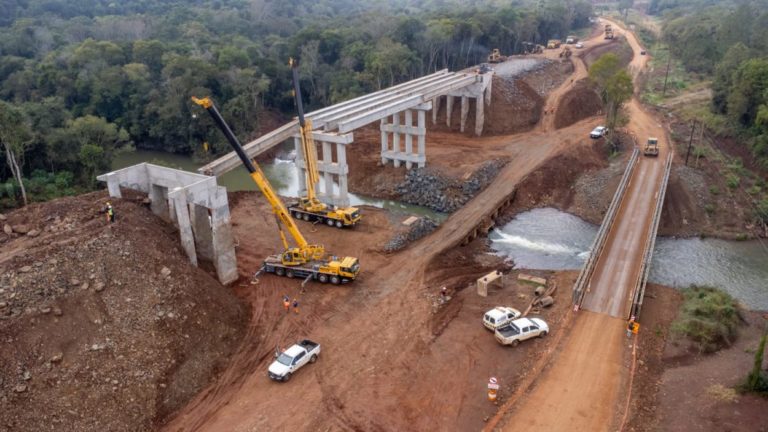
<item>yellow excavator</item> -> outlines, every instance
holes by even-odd
[[[266,257],[262,267],[263,271],[281,276],[304,278],[306,280],[316,280],[322,283],[328,283],[339,284],[355,280],[360,271],[359,260],[353,257],[327,257],[323,245],[310,245],[301,233],[284,205],[259,166],[248,157],[234,134],[220,114],[213,102],[208,97],[200,99],[192,97],[193,102],[206,109],[243,163],[250,175],[270,204],[276,216],[280,236],[285,249],[282,253]],[[285,226],[297,245],[291,248],[281,226]]]
[[[306,221],[316,221],[340,228],[355,225],[362,218],[359,209],[355,207],[338,208],[329,206],[318,199],[315,188],[319,178],[317,166],[317,150],[312,135],[312,126],[310,118],[305,120],[298,73],[298,62],[291,58],[289,64],[292,70],[293,86],[293,91],[298,113],[302,151],[306,165],[306,182],[307,196],[299,198],[298,202],[289,205],[290,214],[296,219],[302,219]]]

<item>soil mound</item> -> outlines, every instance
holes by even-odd
[[[561,99],[556,111],[555,120],[555,128],[558,129],[569,126],[579,121],[592,116],[600,114],[602,107],[602,103],[599,96],[588,84],[587,80],[581,80],[575,83],[574,87],[565,94]]]
[[[228,289],[202,270],[191,266],[180,248],[177,231],[140,204],[142,196],[113,200],[117,221],[109,225],[100,211],[108,199],[104,191],[30,206],[7,214],[9,226],[30,228],[29,234],[1,235],[0,278],[0,376],[0,430],[126,431],[149,430],[185,403],[214,377],[242,338],[245,322],[245,309]]]

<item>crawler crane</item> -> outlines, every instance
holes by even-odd
[[[250,175],[270,204],[276,216],[280,236],[285,249],[281,254],[266,256],[263,265],[263,270],[268,273],[274,273],[280,276],[295,277],[316,280],[322,283],[329,283],[337,284],[353,281],[359,273],[359,262],[357,258],[351,257],[326,257],[324,246],[318,245],[310,245],[301,233],[282,202],[271,186],[268,180],[258,165],[248,157],[234,134],[226,123],[213,103],[209,98],[201,98],[191,97],[194,102],[206,109],[211,116],[243,163]],[[282,226],[286,227],[296,244],[295,248],[290,246],[283,231]]]
[[[295,219],[302,219],[306,221],[319,221],[328,225],[340,228],[348,226],[354,226],[361,218],[359,209],[355,207],[340,208],[330,207],[317,198],[315,187],[318,181],[317,152],[312,135],[312,125],[310,119],[305,119],[301,95],[298,72],[298,64],[294,59],[290,59],[289,64],[292,70],[293,90],[298,113],[298,118],[300,129],[300,135],[302,147],[302,152],[306,166],[306,197],[300,197],[298,203],[290,204],[288,208]]]

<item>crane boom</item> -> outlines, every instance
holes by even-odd
[[[266,197],[278,219],[287,229],[296,243],[297,248],[301,253],[305,260],[318,259],[324,255],[324,247],[317,245],[310,245],[303,236],[281,200],[275,192],[268,180],[259,166],[247,156],[235,135],[224,120],[216,107],[208,97],[200,99],[192,96],[194,102],[207,110],[234,150],[237,154],[264,196]],[[281,229],[280,233],[285,249],[290,248]]]
[[[312,125],[311,120],[305,119],[298,72],[298,64],[292,57],[288,62],[291,67],[294,90],[293,91],[295,102],[297,107],[302,149],[306,165],[307,199],[314,204],[319,204],[316,196],[315,187],[319,180],[319,175],[317,167],[317,150],[312,135]]]
[[[298,114],[298,119],[300,130],[301,150],[305,161],[306,175],[306,197],[299,197],[299,202],[288,207],[296,219],[300,218],[306,221],[314,220],[339,228],[356,225],[361,218],[359,209],[355,207],[333,208],[318,199],[316,189],[319,179],[317,155],[317,149],[314,142],[312,123],[310,119],[305,118],[298,72],[298,62],[292,58],[288,61],[292,71],[293,93]]]

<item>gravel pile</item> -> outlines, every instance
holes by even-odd
[[[678,176],[684,185],[696,199],[699,208],[705,208],[708,203],[710,195],[706,179],[702,172],[687,166],[682,165],[673,168],[673,172]]]
[[[497,159],[485,163],[466,180],[461,180],[450,178],[434,172],[427,168],[421,168],[408,171],[404,182],[397,186],[396,190],[401,196],[401,200],[407,203],[424,206],[443,213],[453,213],[491,183],[508,161]]]
[[[515,58],[492,66],[496,75],[506,78],[510,78],[533,70],[537,70],[545,67],[548,63],[552,62],[550,60],[533,58]]]
[[[437,222],[428,217],[421,217],[409,227],[407,231],[396,234],[393,238],[388,241],[383,248],[385,252],[393,252],[401,249],[411,242],[415,241],[427,235],[435,230],[438,226]]]

